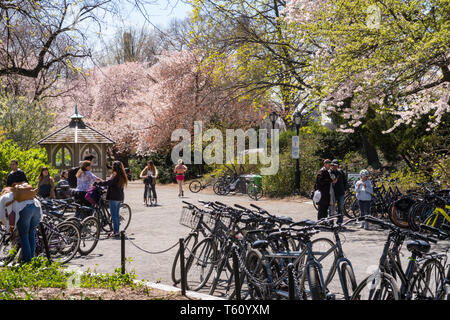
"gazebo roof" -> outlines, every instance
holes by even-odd
[[[76,106],[74,115],[71,116],[71,122],[66,126],[50,134],[36,143],[40,145],[55,144],[80,144],[78,143],[114,144],[115,142],[103,134],[87,125],[82,121],[83,116],[78,114],[77,108]]]

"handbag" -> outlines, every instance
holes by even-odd
[[[97,204],[100,201],[102,194],[98,186],[91,186],[87,191],[85,195],[85,199],[90,203],[93,205]]]
[[[313,200],[316,204],[317,203],[320,201],[321,197],[321,192],[320,190],[316,190],[317,191],[314,191]]]

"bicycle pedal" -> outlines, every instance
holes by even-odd
[[[326,296],[326,300],[336,300],[336,295],[332,293],[327,293]]]

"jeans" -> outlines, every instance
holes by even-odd
[[[370,215],[370,213],[371,201],[367,201],[359,200],[359,206],[361,214],[362,217],[368,215],[366,216]]]
[[[109,200],[109,205],[112,218],[113,228],[114,235],[119,233],[120,221],[120,216],[119,214],[122,201],[113,200]]]
[[[337,213],[339,216],[337,223],[341,223],[343,222],[344,206],[344,195],[340,195],[342,196],[336,196],[337,206]]]
[[[30,262],[35,255],[36,245],[36,229],[39,224],[41,216],[40,209],[33,204],[28,204],[19,214],[19,219],[17,223],[17,226],[20,238],[20,242],[22,250],[22,258],[24,262]]]

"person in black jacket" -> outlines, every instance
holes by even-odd
[[[337,204],[337,213],[339,216],[337,223],[342,223],[343,221],[344,196],[347,189],[347,178],[345,172],[339,168],[339,161],[335,158],[331,163],[331,173],[334,174],[337,180],[333,185],[334,194]]]
[[[11,187],[15,184],[19,184],[24,182],[28,183],[28,181],[26,175],[22,170],[18,168],[18,161],[16,160],[11,160],[11,169],[12,171],[8,174],[7,179],[7,187]]]
[[[113,225],[113,232],[109,235],[115,238],[119,238],[120,217],[119,216],[120,207],[124,200],[124,187],[126,187],[128,183],[128,179],[124,169],[123,163],[119,161],[114,161],[112,168],[112,173],[111,177],[107,180],[102,182],[97,182],[96,185],[108,187],[106,195],[106,200],[109,200],[110,211],[111,213]]]
[[[337,180],[332,180],[330,175],[329,170],[331,166],[331,160],[327,159],[323,163],[324,165],[319,171],[317,175],[316,182],[317,189],[321,192],[321,197],[318,203],[318,220],[328,217],[328,209],[330,202],[330,196],[331,184]]]

